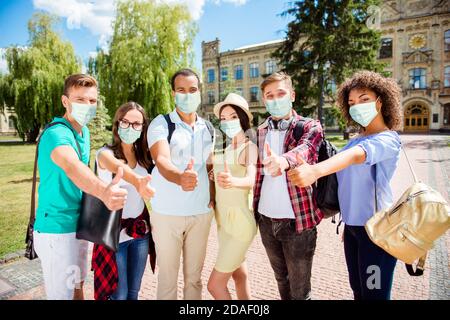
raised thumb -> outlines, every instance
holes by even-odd
[[[115,185],[119,183],[123,176],[123,168],[121,167],[119,167],[117,171],[117,173],[114,178],[111,182],[111,185]]]
[[[147,175],[145,178],[145,179],[147,182],[148,184],[152,179],[151,175]]]
[[[227,163],[225,160],[224,165],[224,171],[228,173],[229,171],[230,173],[229,168]]]
[[[186,170],[192,170],[194,165],[194,158],[191,158],[187,166]]]
[[[272,152],[268,143],[266,142],[264,146],[267,157],[268,157],[272,156]]]

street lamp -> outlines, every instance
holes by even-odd
[[[323,129],[325,129],[325,122],[323,109],[324,101],[324,94],[325,78],[324,74],[329,70],[330,64],[327,60],[324,65],[319,65],[318,63],[314,63],[313,67],[316,72],[318,72],[318,81],[320,89],[319,103],[318,108],[318,118],[320,122]]]

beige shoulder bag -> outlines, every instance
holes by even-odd
[[[377,212],[366,224],[365,228],[371,240],[380,247],[393,256],[402,261],[405,262],[408,273],[413,276],[419,276],[423,274],[424,267],[427,253],[433,246],[433,242],[446,232],[450,226],[450,207],[442,195],[427,185],[419,181],[412,167],[405,150],[403,149],[408,163],[414,179],[414,183],[403,194],[397,202],[391,208]],[[419,259],[415,272],[412,265],[418,259]]]

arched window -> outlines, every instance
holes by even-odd
[[[381,40],[381,45],[380,49],[379,56],[380,59],[387,58],[391,58],[393,54],[393,42],[392,38],[384,38],[382,39]]]
[[[15,130],[15,118],[13,116],[9,116],[8,119],[8,125],[10,130]]]

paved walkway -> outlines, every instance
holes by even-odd
[[[337,234],[335,225],[326,219],[319,227],[317,247],[313,265],[312,278],[312,293],[313,299],[352,299],[352,294],[349,286],[342,244]],[[403,263],[399,262],[396,268],[392,298],[397,300],[410,299],[427,299],[450,300],[450,282],[449,271],[450,249],[450,231],[435,244],[428,257],[424,277],[410,277],[405,270]],[[449,199],[450,191],[450,136],[424,135],[402,135],[402,140],[418,176],[423,181],[436,189]],[[41,299],[45,298],[39,261],[29,261],[25,259],[21,259],[0,266],[0,299]],[[275,279],[259,235],[250,248],[247,261],[250,272],[250,281],[254,299],[280,299]],[[403,154],[393,181],[394,195],[397,199],[412,182],[412,177]],[[212,299],[206,289],[207,280],[214,264],[217,248],[215,224],[211,230],[203,277],[204,288],[203,299]],[[148,267],[144,276],[140,295],[140,299],[155,299],[157,276],[152,274]],[[93,299],[93,288],[92,273],[90,273],[86,285],[85,295],[87,299]],[[183,279],[180,271],[179,282],[179,298],[182,299],[182,291]],[[230,290],[234,296],[234,286],[230,282]]]

